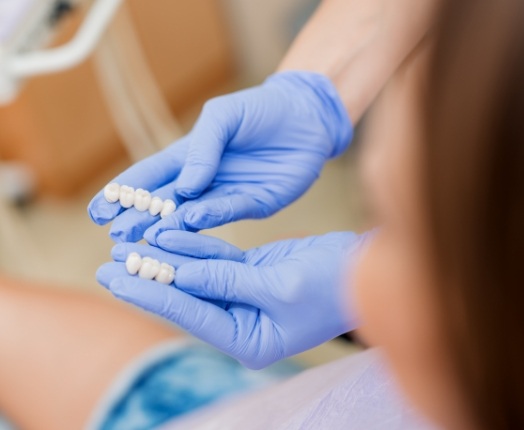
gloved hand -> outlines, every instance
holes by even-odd
[[[326,160],[341,153],[349,143],[352,135],[352,127],[346,111],[332,83],[324,76],[309,72],[282,72],[271,76],[260,86],[213,99],[207,103],[193,130],[186,136],[163,151],[131,167],[115,179],[117,183],[146,189],[163,198],[174,198],[180,206],[174,214],[162,220],[134,209],[124,210],[117,204],[108,204],[100,191],[89,206],[90,217],[98,224],[104,224],[114,219],[110,234],[116,242],[140,240],[147,228],[156,223],[144,236],[153,245],[158,233],[170,229],[195,231],[211,228],[241,219],[267,217],[291,203],[303,194],[317,178]]]
[[[347,232],[337,233],[297,240],[286,240],[270,244],[244,252],[218,239],[184,231],[168,231],[159,235],[158,244],[170,252],[164,252],[157,248],[130,244],[117,245],[113,254],[117,263],[108,263],[98,270],[98,280],[119,298],[134,304],[174,322],[192,334],[238,360],[247,367],[256,369],[265,367],[279,360],[309,349],[356,327],[354,312],[350,310],[351,296],[344,278],[363,243],[365,236]],[[174,287],[140,279],[127,275],[123,263],[128,252],[137,251],[143,255],[151,255],[178,267]],[[180,264],[179,258],[207,258]]]

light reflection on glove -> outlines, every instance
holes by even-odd
[[[119,204],[108,204],[100,191],[89,205],[89,214],[96,223],[101,224],[114,220],[110,233],[115,242],[138,241],[144,236],[153,245],[159,233],[170,229],[196,231],[211,228],[241,219],[266,217],[285,207],[302,195],[318,177],[326,160],[341,153],[351,141],[352,129],[347,113],[332,83],[324,76],[309,72],[282,72],[269,77],[263,85],[213,99],[207,103],[193,130],[186,136],[163,151],[131,167],[114,180],[121,185],[143,188],[164,199],[174,197],[180,205],[176,212],[163,220],[132,208],[124,211]]]
[[[307,350],[354,328],[356,321],[350,310],[351,297],[344,279],[364,241],[365,236],[347,232],[335,233],[303,239],[280,241],[244,252],[218,239],[184,231],[167,231],[158,236],[158,243],[166,252],[154,247],[129,244],[117,245],[113,257],[121,263],[108,263],[98,270],[98,280],[118,297],[172,321],[195,336],[207,342],[251,368],[262,368],[282,359]],[[140,253],[151,252],[154,257],[177,266],[176,286],[166,286],[127,275],[123,262],[127,253],[138,249]]]

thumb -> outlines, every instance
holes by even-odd
[[[190,199],[198,197],[211,183],[216,175],[223,152],[231,137],[238,128],[241,121],[240,109],[236,108],[238,104],[231,101],[232,96],[225,96],[210,100],[205,104],[202,112],[196,124],[191,133],[191,139],[186,161],[177,180],[177,194],[183,198]]]
[[[228,243],[218,238],[201,234],[177,230],[169,230],[161,233],[157,236],[156,241],[157,246],[168,252],[191,257],[203,259],[215,259],[239,261],[243,261],[244,256],[244,252],[235,246]]]
[[[272,290],[272,283],[268,281],[266,272],[263,268],[259,268],[242,263],[222,260],[205,260],[184,264],[178,268],[175,283],[178,289],[202,298],[216,300],[246,304],[259,308],[265,307],[267,303],[267,293]]]
[[[253,219],[266,217],[274,211],[261,192],[254,187],[251,196],[244,192],[237,194],[232,194],[216,198],[204,199],[196,203],[188,210],[184,220],[188,226],[198,230],[209,229],[239,220],[252,218]]]

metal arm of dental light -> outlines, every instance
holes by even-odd
[[[16,96],[18,81],[24,78],[61,71],[74,67],[86,59],[92,52],[108,27],[124,0],[97,0],[72,41],[59,47],[36,52],[25,53],[6,58],[0,66],[0,103],[8,103]]]

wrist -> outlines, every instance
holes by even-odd
[[[310,100],[312,106],[316,108],[322,123],[329,135],[330,147],[328,158],[332,158],[341,154],[349,145],[353,136],[353,128],[351,120],[342,100],[333,82],[326,76],[320,73],[307,71],[291,70],[275,73],[267,78],[266,83],[271,84],[290,86]]]

